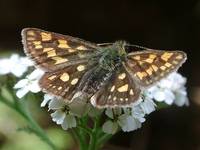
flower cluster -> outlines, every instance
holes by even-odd
[[[87,99],[83,99],[75,98],[72,103],[67,103],[64,101],[59,99],[53,95],[45,94],[43,102],[41,103],[41,107],[48,105],[48,107],[51,112],[51,116],[53,121],[62,126],[63,129],[66,130],[70,128],[76,127],[78,123],[78,119],[82,117],[87,115],[92,118],[96,115],[105,115],[101,118],[105,118],[102,124],[102,128],[105,133],[113,134],[120,130],[127,132],[135,130],[141,127],[142,123],[145,122],[145,116],[156,110],[156,104],[161,102],[170,105],[175,104],[178,106],[188,105],[187,93],[185,87],[186,79],[178,73],[174,72],[164,79],[160,81],[150,88],[143,91],[139,100],[135,103],[128,107],[120,108],[115,108],[99,109],[94,107]],[[27,58],[16,55],[12,55],[9,59],[4,59],[0,60],[0,73],[2,75],[11,73],[17,77],[21,77],[27,70],[29,66],[32,66],[32,62],[27,59]],[[41,70],[37,69],[28,75],[23,79],[19,80],[14,87],[17,91],[16,93],[17,97],[21,98],[29,92],[36,93],[41,91],[38,82],[44,72]]]
[[[164,79],[159,82],[154,86],[147,90],[151,93],[152,98],[158,102],[164,102],[169,105],[173,104],[173,103],[177,105],[178,106],[189,105],[188,99],[187,97],[187,93],[185,85],[186,83],[186,78],[185,78],[179,74],[175,72],[176,73],[173,73]]]
[[[31,74],[26,76],[26,78],[19,81],[14,87],[16,89],[18,89],[16,95],[20,98],[21,98],[26,95],[29,91],[33,93],[37,93],[41,91],[41,90],[38,83],[39,81],[39,80],[44,73],[42,70],[39,69],[35,69],[37,70],[34,70]]]
[[[10,73],[17,77],[20,77],[27,71],[28,67],[33,66],[33,62],[29,59],[26,57],[21,57],[17,54],[12,54],[10,58],[6,58],[0,59],[0,75],[3,75],[10,74]]]

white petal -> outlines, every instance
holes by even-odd
[[[20,60],[21,64],[25,66],[33,66],[34,64],[32,60],[27,57],[21,57]]]
[[[76,127],[76,118],[72,115],[66,115],[66,116],[62,124],[61,125],[64,130],[66,130],[70,128]]]
[[[35,70],[29,75],[27,77],[29,80],[40,79],[41,77],[44,73],[44,71],[40,69],[37,69]]]
[[[111,108],[107,108],[105,112],[105,113],[109,118],[113,119],[114,117],[113,116],[113,112]]]
[[[58,99],[53,98],[55,99],[53,99],[49,102],[49,106],[48,106],[50,110],[55,110],[65,108],[63,107],[67,104],[63,101]]]
[[[12,67],[9,65],[11,65],[9,60],[7,59],[1,59],[0,62],[0,74],[4,74],[2,75],[10,73]]]
[[[15,71],[11,71],[12,74],[17,77],[21,77],[24,73],[26,70],[24,69],[25,70],[19,69]]]
[[[12,54],[10,58],[10,61],[16,64],[20,63],[19,62],[19,55],[17,54]]]
[[[174,81],[169,80],[165,78],[161,80],[158,84],[159,87],[164,89],[167,88],[171,88],[174,83],[172,82]]]
[[[165,102],[169,105],[171,105],[174,101],[175,100],[175,96],[172,91],[171,91],[167,89],[164,90],[165,96]]]
[[[66,116],[65,112],[61,110],[59,110],[55,111],[55,112],[51,114],[52,120],[58,124],[62,124]]]
[[[22,76],[25,71],[27,70],[27,66],[23,65],[21,60],[19,59],[22,59],[18,56],[20,55],[14,54],[8,59],[4,59],[0,60],[1,61],[0,64],[0,74],[6,74],[11,73],[17,77],[18,77]]]
[[[175,93],[175,98],[176,96],[174,103],[178,106],[180,107],[184,105],[189,105],[189,101],[187,96],[187,92],[184,90],[182,91],[180,90]]]
[[[129,116],[125,114],[121,115],[118,119],[118,123],[124,132],[129,132],[137,129],[141,127],[141,124],[138,120],[131,116]]]
[[[42,101],[41,106],[42,107],[46,106],[46,105],[50,100],[54,98],[53,96],[49,94],[45,94],[44,96],[44,100]]]
[[[70,107],[71,113],[72,113],[77,116],[80,117],[86,114],[89,110],[89,106],[88,105],[90,104],[86,103],[83,99],[83,101],[79,100],[79,101],[74,100],[73,102],[69,104],[69,109]]]
[[[153,102],[154,101],[149,98],[147,98],[144,100],[145,101],[141,103],[140,106],[145,114],[149,114],[154,111],[155,111],[155,106],[157,105]]]
[[[24,88],[22,88],[17,91],[16,94],[17,97],[20,98],[24,97],[29,91],[26,87]]]
[[[14,88],[16,89],[25,87],[28,83],[29,82],[28,79],[23,79],[19,81],[15,84]]]
[[[155,100],[159,102],[160,102],[164,101],[166,97],[165,98],[165,93],[163,91],[159,90],[158,91],[154,91],[153,95]]]
[[[122,108],[107,108],[105,112],[105,113],[109,118],[114,119],[114,116],[118,116],[122,114]]]
[[[142,123],[145,121],[145,117],[144,119],[145,114],[141,107],[139,106],[134,106],[136,107],[132,107],[132,116]]]
[[[145,95],[146,93],[150,93],[151,96],[154,97],[154,94],[158,91],[160,91],[160,88],[156,85],[154,86],[153,86],[147,89],[147,92],[145,92],[141,93]]]
[[[12,68],[11,71],[11,73],[17,77],[21,77],[24,73],[25,72],[27,71],[27,67],[22,65],[23,64],[16,64],[14,67],[15,69]]]
[[[171,80],[173,84],[172,85],[171,90],[176,90],[180,88],[185,85],[186,81],[186,77],[185,79],[181,74],[177,73],[172,73],[168,78],[168,80]]]
[[[133,107],[138,105],[143,101],[141,97],[141,95],[138,100],[130,105],[130,107]]]
[[[29,82],[31,83],[28,85],[29,90],[34,93],[37,93],[41,91],[41,89],[38,82],[40,82],[36,80],[36,81]]]
[[[150,99],[153,99],[153,94],[152,93],[153,87],[155,91],[155,86],[154,86],[149,89],[151,90],[148,89],[143,91],[142,94],[142,96],[143,94],[145,98],[146,97]]]
[[[77,100],[84,98],[85,94],[83,92],[79,91],[77,92],[76,92],[72,98],[72,100],[76,99]]]
[[[116,133],[118,129],[118,125],[117,122],[113,122],[110,120],[107,121],[103,124],[102,129],[105,133],[111,134],[115,134]]]
[[[178,73],[174,73],[173,75],[174,81],[178,82],[178,83],[183,85],[184,84],[186,83],[186,78],[182,76],[182,75]]]
[[[13,67],[9,69],[11,69],[11,73],[18,77],[22,76],[25,71],[27,70],[27,66],[25,66],[21,63],[20,58],[21,57],[17,54],[13,54],[10,58],[10,67]]]

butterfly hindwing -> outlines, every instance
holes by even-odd
[[[124,65],[127,70],[133,77],[138,84],[143,87],[147,87],[152,85],[158,81],[165,77],[172,72],[176,71],[185,61],[186,59],[186,55],[184,52],[180,51],[171,51],[151,50],[145,50],[143,51],[135,52],[128,54],[127,59],[125,65]]]
[[[97,47],[97,45],[89,42],[84,41],[80,39],[69,36],[59,34],[42,30],[34,28],[26,28],[22,30],[22,39],[24,46],[25,53],[33,59],[36,64],[42,68],[47,71],[51,71],[66,67],[64,66],[67,66],[81,62],[86,62],[89,58],[90,55],[93,54]]]
[[[49,72],[45,73],[43,77],[40,79],[39,83],[43,90],[56,96],[63,98],[66,101],[71,101],[72,98],[75,93],[77,92],[76,89],[80,82],[82,78],[86,71],[88,71],[89,67],[87,64],[88,63],[80,63],[82,64],[78,64],[71,66],[66,67],[63,69],[58,70],[53,72]]]
[[[91,99],[91,103],[97,107],[101,108],[110,107],[114,107],[127,106],[136,101],[139,99],[140,91],[140,90],[137,86],[133,81],[128,72],[123,68],[122,68],[111,76],[111,77],[107,82]]]

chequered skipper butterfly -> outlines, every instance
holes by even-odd
[[[97,44],[85,41],[81,39],[33,28],[27,28],[22,31],[23,42],[25,53],[32,59],[33,59],[37,66],[41,68],[46,72],[40,80],[40,85],[43,90],[56,96],[58,96],[68,102],[73,101],[74,97],[77,96],[90,99],[91,103],[97,107],[101,108],[110,107],[128,106],[132,103],[138,100],[142,90],[151,86],[179,68],[185,61],[187,57],[185,53],[181,51],[169,51],[155,50],[128,44],[123,41],[116,41],[115,43],[107,44]]]

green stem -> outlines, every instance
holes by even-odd
[[[98,145],[100,147],[102,147],[113,135],[112,134],[108,134],[104,133],[98,140],[97,146]]]
[[[15,98],[14,103],[13,103],[9,101],[0,95],[1,102],[2,102],[20,114],[29,124],[33,132],[45,142],[53,149],[51,150],[57,150],[56,146],[54,145],[43,130],[36,122],[32,117],[18,101],[18,99],[16,99]]]
[[[94,132],[90,135],[90,140],[88,150],[97,150],[96,143],[97,136],[96,135],[96,131],[92,131]]]
[[[40,140],[42,140],[48,144],[52,149],[53,150],[57,150],[56,146],[54,145],[48,137],[45,132],[35,121],[31,116],[27,115],[28,120],[27,118],[27,120],[28,122],[35,132],[36,135],[42,139]]]
[[[77,127],[81,130],[82,130],[89,135],[92,134],[92,131],[88,128],[84,126],[80,125]]]
[[[87,150],[87,145],[85,141],[82,136],[83,135],[80,135],[79,131],[77,129],[73,129],[71,130],[73,135],[73,136],[75,139],[75,141],[78,141],[79,146],[80,150]]]
[[[90,133],[90,138],[88,150],[97,150],[98,148],[97,142],[99,130],[100,128],[99,129],[100,123],[100,118],[98,115],[94,120],[94,125],[91,135]]]

